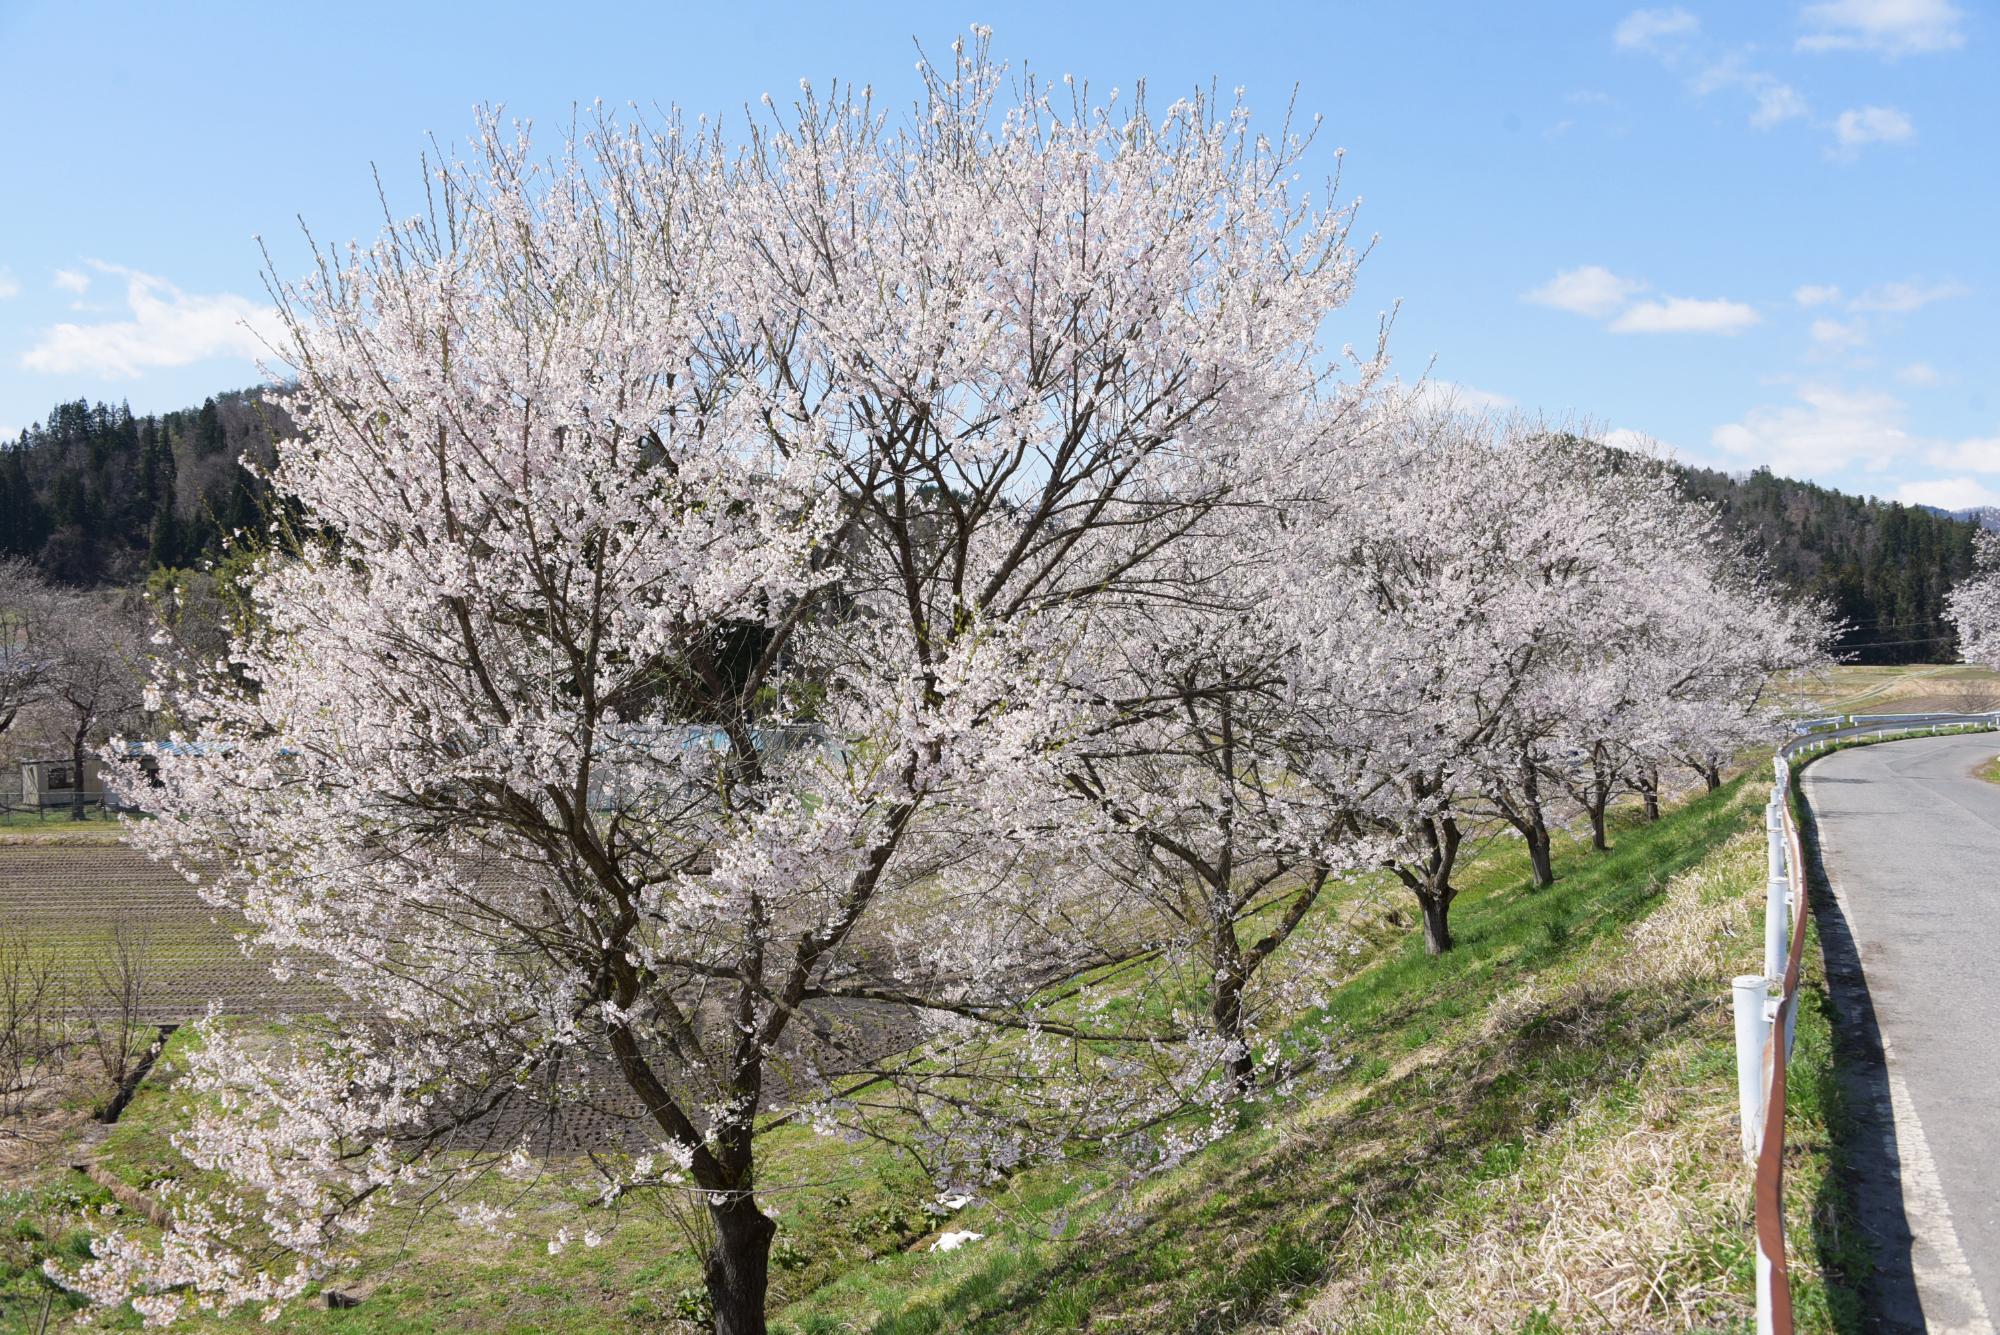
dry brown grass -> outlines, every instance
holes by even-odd
[[[1634,1097],[1595,1101],[1527,1143],[1516,1171],[1482,1184],[1474,1208],[1442,1212],[1414,1240],[1407,1231],[1345,1239],[1342,1252],[1376,1255],[1377,1263],[1350,1266],[1283,1329],[1301,1335],[1382,1328],[1383,1293],[1399,1295],[1397,1329],[1478,1332],[1518,1331],[1539,1317],[1563,1331],[1680,1331],[1752,1315],[1749,1298],[1713,1260],[1714,1239],[1748,1232],[1749,1177],[1738,1153],[1732,1084],[1697,1068],[1728,1015],[1719,1005],[1678,1041],[1651,1054],[1633,1082]],[[1672,881],[1664,903],[1630,930],[1627,951],[1603,953],[1570,979],[1504,993],[1481,1026],[1487,1039],[1501,1040],[1549,1017],[1592,1016],[1612,989],[1666,999],[1699,992],[1721,996],[1750,939],[1749,888],[1761,871],[1761,838],[1746,834],[1731,841],[1721,856]]]

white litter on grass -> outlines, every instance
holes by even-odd
[[[969,1243],[979,1241],[986,1235],[971,1231],[953,1231],[942,1234],[932,1245],[930,1250],[935,1251],[949,1252]]]
[[[973,1201],[973,1197],[968,1194],[959,1194],[961,1195],[939,1196],[938,1204],[945,1212],[955,1212],[964,1208]]]

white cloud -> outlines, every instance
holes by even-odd
[[[1790,85],[1765,72],[1747,68],[1739,54],[1729,54],[1706,65],[1688,82],[1692,92],[1703,97],[1723,89],[1738,89],[1748,92],[1756,101],[1748,123],[1757,129],[1769,129],[1790,120],[1806,117],[1811,112],[1805,97]]]
[[[1825,348],[1850,348],[1859,346],[1867,341],[1867,332],[1865,322],[1858,320],[1844,322],[1829,318],[1815,319],[1808,329],[1813,342]]]
[[[0,266],[0,300],[9,299],[18,295],[21,289],[18,281],[10,269],[4,266]]]
[[[1642,9],[1633,11],[1622,20],[1614,31],[1614,42],[1619,48],[1631,50],[1653,50],[1674,40],[1690,37],[1699,31],[1700,25],[1698,18],[1686,9],[1677,6],[1664,9]]]
[[[58,289],[80,295],[88,290],[91,282],[89,275],[73,270],[57,270],[52,279],[53,285]]]
[[[92,260],[91,268],[125,280],[125,298],[132,319],[85,324],[63,323],[48,329],[20,360],[26,369],[54,373],[93,373],[113,377],[138,377],[146,368],[179,366],[217,357],[256,358],[266,351],[259,335],[274,333],[274,315],[266,308],[234,294],[187,294],[163,279],[123,267]],[[87,286],[89,276],[63,271]],[[68,286],[58,274],[58,285]]]
[[[1880,143],[1905,143],[1915,138],[1914,124],[1907,114],[1894,108],[1869,106],[1843,111],[1833,125],[1837,147],[1830,153],[1837,157],[1851,157],[1861,146]]]
[[[1851,391],[1820,385],[1805,385],[1797,391],[1796,402],[1782,406],[1753,408],[1739,421],[1718,426],[1711,434],[1712,443],[1721,451],[1749,465],[1767,464],[1783,476],[1823,476],[1858,464],[1878,471],[1908,453],[1915,443],[1902,424],[1903,404],[1891,395],[1874,391]]]
[[[1926,363],[1916,362],[1900,368],[1896,373],[1896,378],[1903,383],[1918,387],[1932,387],[1942,383],[1942,376],[1937,370]]]
[[[1926,285],[1911,281],[1880,284],[1871,288],[1849,303],[1849,309],[1857,311],[1908,313],[1934,302],[1965,296],[1969,290],[1965,285],[1952,281]]]
[[[1804,117],[1809,114],[1809,107],[1804,97],[1789,85],[1774,80],[1760,85],[1755,89],[1757,105],[1750,118],[1750,123],[1754,128],[1767,129],[1789,120]]]
[[[1895,499],[1907,504],[1931,506],[1952,511],[1985,506],[2000,506],[2000,491],[1996,491],[1975,479],[1964,477],[1957,477],[1903,483],[1897,488]]]
[[[1807,51],[1861,50],[1891,57],[1951,50],[1964,46],[1965,38],[1958,25],[1964,15],[1948,0],[1827,0],[1805,6],[1800,16],[1811,30],[1797,39],[1797,49]]]
[[[1502,394],[1447,380],[1427,376],[1418,384],[1411,386],[1394,385],[1389,392],[1419,413],[1450,412],[1482,413],[1503,411],[1516,406],[1515,400]]]
[[[1523,295],[1525,301],[1595,318],[1608,316],[1648,285],[1642,281],[1620,277],[1602,266],[1587,265],[1574,269],[1561,271],[1553,279]]]
[[[1834,285],[1803,285],[1794,289],[1792,295],[1795,302],[1802,307],[1810,308],[1832,303],[1839,300],[1841,296],[1841,289]]]
[[[1760,322],[1758,311],[1746,303],[1724,299],[1700,299],[1668,297],[1661,300],[1641,302],[1625,310],[1609,327],[1615,333],[1703,333],[1733,335]]]
[[[2000,437],[1975,438],[1935,446],[1928,452],[1927,459],[1932,465],[1941,468],[1988,473],[2000,473]]]

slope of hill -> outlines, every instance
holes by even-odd
[[[76,401],[57,405],[45,420],[23,431],[17,441],[0,446],[0,555],[31,558],[50,579],[77,586],[135,584],[156,567],[191,567],[220,556],[223,534],[254,522],[261,510],[262,484],[238,460],[269,460],[273,435],[291,429],[283,408],[259,390],[218,394],[197,408],[138,418],[126,407]]]
[[[1933,663],[1956,661],[1956,634],[1943,612],[1946,594],[1972,567],[1975,524],[1919,507],[1849,495],[1814,484],[1776,477],[1765,468],[1740,477],[1705,469],[1682,469],[1688,493],[1717,503],[1730,526],[1768,559],[1773,574],[1802,593],[1826,599],[1849,627],[1839,646],[1861,664]]]

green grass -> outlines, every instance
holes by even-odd
[[[780,1130],[766,1141],[766,1181],[804,1184],[765,1198],[780,1218],[782,1264],[773,1277],[775,1325],[799,1335],[839,1332],[1227,1331],[1313,1313],[1358,1332],[1470,1329],[1576,1331],[1651,1326],[1743,1330],[1749,1309],[1748,1174],[1737,1155],[1726,980],[1758,950],[1763,863],[1757,804],[1741,779],[1646,826],[1624,812],[1607,855],[1565,839],[1554,888],[1532,891],[1519,843],[1497,839],[1467,865],[1452,919],[1458,947],[1440,960],[1424,955],[1405,898],[1365,885],[1332,905],[1367,944],[1358,972],[1292,1027],[1297,1044],[1333,1032],[1343,1065],[1323,1086],[1276,1105],[1172,1171],[1135,1182],[1088,1156],[1019,1174],[950,1222],[987,1237],[948,1255],[926,1251],[928,1180],[885,1150]],[[492,1239],[434,1217],[371,1237],[354,1282],[375,1286],[358,1309],[335,1312],[302,1303],[279,1322],[283,1329],[345,1332],[668,1329],[698,1283],[698,1270],[665,1220],[628,1215],[602,1248],[546,1255],[546,1230],[587,1218],[587,1193],[551,1182],[525,1200],[517,1239]],[[1829,1160],[1823,1002],[1801,1010],[1790,1191],[1801,1330],[1830,1330],[1846,1299],[1814,1249]],[[150,1083],[104,1148],[121,1179],[142,1190],[176,1166],[164,1136],[183,1116],[176,1093]],[[26,1310],[12,1281],[0,1280],[0,1326]],[[1619,1285],[1624,1265],[1646,1276],[1638,1288],[1590,1296]],[[1534,1246],[1562,1235],[1555,1271]],[[1492,1313],[1489,1326],[1465,1325],[1465,1312]]]

